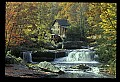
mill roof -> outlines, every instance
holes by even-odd
[[[59,25],[64,26],[69,26],[69,24],[67,20],[65,19],[56,19],[53,23],[54,26],[55,22],[58,22]]]

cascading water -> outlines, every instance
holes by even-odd
[[[58,58],[54,58],[56,59],[51,63],[54,63],[56,67],[60,68],[61,70],[65,72],[65,74],[55,77],[53,78],[114,78],[112,77],[111,77],[107,75],[107,76],[103,74],[101,74],[99,68],[97,67],[100,63],[94,59],[98,58],[98,55],[97,55],[93,53],[95,52],[90,49],[76,49],[74,50],[67,50],[65,51],[66,53],[65,57]],[[79,67],[81,65],[87,67],[88,65],[88,69],[82,69],[82,71]],[[78,66],[78,69],[77,67]],[[74,68],[75,67],[77,68]]]
[[[56,61],[53,62],[60,63],[98,63],[98,62],[94,60],[94,51],[92,51],[89,49],[78,49],[74,50],[67,50],[66,52],[67,56],[62,58],[58,58],[54,60]]]
[[[91,61],[91,55],[89,54],[91,54],[90,50],[86,49],[87,50],[83,49],[79,49],[81,50],[76,50],[72,52],[69,53],[66,61],[70,62],[73,61],[71,62],[80,61]]]
[[[25,51],[27,52],[23,52],[23,59],[26,63],[27,62],[31,63],[32,61],[32,51]]]

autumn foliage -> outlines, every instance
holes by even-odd
[[[69,28],[68,34],[74,33],[75,34],[79,34],[83,37],[90,39],[91,39],[95,42],[93,43],[89,42],[91,43],[88,45],[95,44],[96,46],[96,51],[98,55],[99,53],[99,58],[101,62],[112,64],[114,66],[110,66],[115,68],[116,62],[116,37],[117,31],[116,33],[117,25],[117,13],[116,15],[117,9],[117,4],[115,3],[85,3],[75,2],[77,3],[71,2],[6,2],[6,12],[5,31],[6,49],[10,47],[17,46],[21,46],[21,44],[24,45],[24,43],[27,43],[28,47],[30,44],[31,46],[35,44],[37,48],[39,45],[40,47],[45,45],[42,44],[49,43],[50,43],[50,30],[52,27],[53,21],[56,19],[67,19],[70,23],[71,26]]]

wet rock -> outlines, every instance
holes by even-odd
[[[73,66],[70,68],[75,69],[80,69],[84,70],[85,69],[89,69],[90,67],[85,64],[81,64]]]
[[[7,78],[11,77],[24,78],[45,78],[53,76],[57,76],[58,74],[50,72],[46,72],[39,70],[34,70],[30,69],[26,66],[21,65],[19,64],[20,65],[16,64],[6,64],[7,66],[5,68],[5,77],[9,77]],[[8,67],[8,65],[9,65],[9,66]]]
[[[5,62],[6,64],[10,64],[14,63],[14,59],[12,57],[8,56],[5,57]]]
[[[53,72],[61,74],[65,72],[61,71],[58,67],[54,67],[56,66],[54,65],[49,62],[43,61],[45,62],[40,62],[38,65],[42,70],[47,71]]]
[[[12,55],[6,55],[5,58],[5,64],[20,64],[18,63],[24,64],[22,59],[23,58],[19,57],[18,58]]]

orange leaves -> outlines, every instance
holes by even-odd
[[[12,28],[13,27],[13,23],[15,23],[16,22],[15,17],[17,13],[16,11],[15,13],[15,9],[13,5],[15,4],[11,2],[7,2],[6,5],[6,22],[5,23],[6,29],[9,29],[6,31],[9,31],[11,27]]]
[[[7,47],[11,46],[15,46],[20,44],[23,40],[23,38],[21,38],[19,33],[15,31],[18,30],[15,28],[18,28],[14,25],[18,23],[17,22],[16,18],[18,14],[19,4],[20,6],[21,2],[6,2],[6,17],[5,20],[6,18],[5,27],[5,32],[6,32],[5,36],[6,40],[6,45]]]

